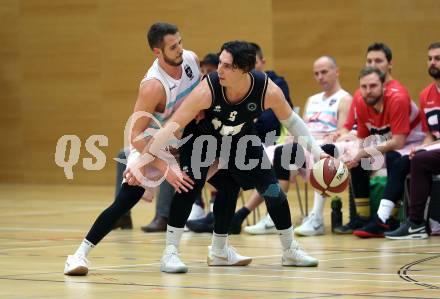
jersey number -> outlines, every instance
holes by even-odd
[[[236,115],[238,114],[237,111],[232,111],[229,116],[228,120],[233,121],[235,121]]]

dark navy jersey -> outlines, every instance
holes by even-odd
[[[251,80],[251,85],[247,93],[241,100],[234,104],[230,103],[227,98],[225,87],[221,86],[219,81],[218,72],[211,72],[206,78],[212,94],[212,102],[211,107],[205,110],[205,121],[217,137],[228,136],[237,137],[250,134],[255,135],[254,120],[264,111],[264,100],[268,82],[267,74],[254,70],[249,73]]]

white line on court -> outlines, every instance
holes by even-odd
[[[209,276],[232,276],[253,278],[264,279],[293,279],[316,280],[340,281],[361,282],[378,283],[387,284],[391,284],[395,285],[396,283],[406,285],[408,285],[408,281],[400,280],[402,279],[388,280],[383,280],[382,278],[376,279],[358,279],[346,278],[324,277],[320,276],[320,277],[293,276],[277,275],[264,275],[254,274],[232,273],[217,273],[209,272]],[[147,270],[123,269],[110,269],[102,268],[99,270],[106,271],[127,272],[150,273],[154,272],[158,272],[160,270],[155,270],[151,271]],[[195,272],[190,270],[190,271],[184,275],[201,275],[205,276],[208,274],[205,272]],[[434,285],[440,285],[440,282],[429,282],[423,281],[423,283]],[[363,275],[377,276],[377,273],[368,273]],[[198,267],[192,266],[189,268],[197,268],[206,269],[211,267]],[[397,278],[395,273],[391,274]],[[264,269],[264,271],[268,271],[270,269]],[[434,278],[436,277],[430,276],[426,276],[429,277]],[[438,292],[438,290],[434,290],[432,291]],[[299,271],[295,270],[296,274]],[[252,270],[256,270],[253,267]],[[345,274],[343,273],[337,273],[340,274]]]

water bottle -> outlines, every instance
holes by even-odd
[[[338,227],[342,226],[343,215],[342,214],[342,202],[341,198],[336,196],[336,197],[333,198],[331,202],[331,210],[332,208],[331,217],[331,227],[333,233],[334,231],[334,229]]]

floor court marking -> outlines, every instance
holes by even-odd
[[[257,268],[251,267],[247,268],[241,267],[235,267],[234,269],[240,270],[259,271],[263,272],[300,273],[323,274],[355,275],[361,275],[386,276],[395,277],[396,273],[357,272],[332,271],[318,270],[303,270],[298,268],[292,267],[296,270],[279,269],[263,268]],[[114,271],[123,272],[155,272],[156,270],[152,271],[148,270],[123,269],[126,268],[135,268],[145,266],[156,266],[161,264],[159,263],[141,264],[125,266],[105,266],[93,267],[89,269],[92,270]],[[287,276],[275,275],[264,275],[254,274],[228,273],[224,274],[220,273],[210,273],[208,274],[221,275],[244,276],[253,276],[266,278],[267,277],[282,278]],[[214,267],[193,265],[188,263],[190,269],[194,268],[199,269],[212,269]],[[413,277],[418,277],[439,278],[440,276],[434,275],[414,274]],[[189,274],[201,274],[206,275],[206,273],[199,273],[190,271]],[[314,277],[313,279],[327,279],[327,277]],[[227,267],[215,267],[218,269],[224,269]],[[359,280],[344,279],[342,280],[357,281]],[[368,281],[378,281],[376,280],[365,280]]]
[[[157,284],[144,284],[129,282],[124,283],[118,282],[99,282],[64,280],[36,279],[7,278],[6,278],[0,277],[0,280],[7,280],[24,281],[37,282],[35,281],[44,282],[66,283],[81,284],[108,285],[128,286],[133,287],[133,286],[148,287],[170,289],[191,289],[213,291],[230,291],[259,292],[265,292],[285,294],[294,294],[317,295],[313,297],[308,296],[303,298],[335,297],[345,296],[368,297],[377,298],[377,295],[373,295],[366,293],[339,293],[325,292],[317,293],[319,292],[296,291],[287,291],[276,289],[262,289],[230,288],[224,288],[193,286],[189,285],[185,286]],[[383,298],[417,299],[434,299],[435,297],[391,296],[379,296]],[[401,292],[408,291],[405,289],[401,290],[391,290],[392,291]],[[390,290],[382,290],[383,293]],[[416,289],[425,291],[427,289]],[[191,274],[188,273],[184,275]]]
[[[440,257],[440,255],[436,255],[438,256],[433,256],[411,262],[401,267],[398,272],[399,277],[404,280],[411,283],[415,283],[417,285],[422,286],[429,289],[436,289],[436,290],[440,289],[440,287],[428,282],[417,281],[417,280],[413,278],[418,276],[417,275],[409,274],[407,270],[411,271],[411,267],[414,266],[427,262]]]
[[[209,273],[209,276],[227,276],[236,277],[253,278],[276,279],[282,279],[289,280],[293,279],[314,280],[321,280],[340,281],[363,282],[398,283],[407,284],[407,282],[400,281],[396,280],[368,279],[355,279],[341,278],[317,277],[311,277],[295,275],[267,275],[257,274],[233,273],[229,273],[201,272],[191,271],[191,269],[213,269],[208,266],[200,267],[202,266],[189,266],[190,271],[183,275],[200,275],[205,276]],[[101,271],[131,272],[144,273],[151,273],[158,272],[158,270],[147,270],[125,269],[111,269],[101,268]],[[243,269],[237,269],[237,271],[241,271]]]

